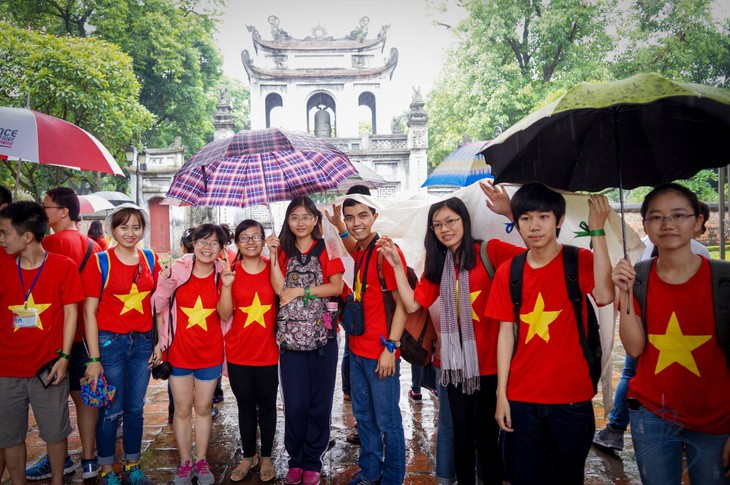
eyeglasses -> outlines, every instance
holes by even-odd
[[[243,234],[238,238],[238,242],[241,243],[246,243],[250,240],[254,242],[259,242],[263,240],[263,238],[261,235],[257,234],[250,236]]]
[[[196,240],[194,244],[199,247],[203,247],[207,246],[211,248],[212,249],[219,249],[221,246],[219,242],[215,241],[209,241],[202,239],[198,239],[200,240]]]
[[[44,210],[49,209],[64,209],[65,207],[58,206],[54,206],[42,205],[42,207]]]
[[[676,213],[668,216],[654,215],[648,217],[643,220],[650,225],[659,225],[666,221],[666,222],[680,224],[691,217],[697,217],[697,214]]]
[[[439,232],[440,231],[444,228],[449,228],[449,229],[453,227],[457,221],[461,220],[461,218],[456,218],[452,219],[448,219],[442,223],[435,223],[430,226],[430,229],[435,232]]]
[[[315,220],[315,216],[308,214],[307,214],[299,216],[300,215],[290,215],[289,217],[289,221],[293,223],[297,223],[301,221],[305,223],[309,223]]]

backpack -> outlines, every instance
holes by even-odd
[[[282,350],[308,351],[318,349],[325,346],[330,333],[324,324],[324,316],[327,312],[327,298],[316,298],[305,303],[303,298],[297,297],[286,305],[280,308],[277,317],[277,324],[276,337]],[[303,254],[295,248],[294,253],[287,264],[284,288],[305,287],[312,287],[324,284],[324,279],[319,258],[325,249],[324,240],[319,240],[308,254]]]
[[[712,282],[712,293],[714,306],[715,326],[718,342],[725,354],[728,368],[730,368],[730,262],[713,259],[709,259]],[[643,315],[642,322],[646,334],[646,297],[650,271],[655,258],[637,262],[634,266],[636,274],[633,291]]]
[[[102,287],[99,298],[100,301],[104,290],[107,286],[109,278],[110,264],[110,260],[108,250],[106,250],[95,254],[97,258],[98,265],[101,273]],[[155,257],[154,252],[150,249],[142,249],[144,258],[151,273],[154,273],[155,261]]]
[[[584,328],[582,308],[584,297],[581,293],[578,276],[578,258],[579,248],[568,245],[563,245],[564,276],[569,299],[573,305],[580,343],[584,357],[588,365],[588,369],[595,394],[602,372],[601,364],[602,352],[598,319],[593,305],[585,294],[585,304],[587,305],[588,325],[587,336]],[[522,281],[523,271],[527,256],[527,250],[513,258],[510,269],[510,294],[514,306],[515,322],[515,347],[517,346],[519,334],[520,312],[522,296]]]

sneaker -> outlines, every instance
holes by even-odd
[[[26,468],[26,479],[30,481],[35,481],[48,479],[52,477],[50,463],[47,452],[33,465]],[[75,470],[75,466],[70,456],[67,456],[64,465],[64,475],[73,474]]]
[[[414,402],[418,402],[422,401],[422,394],[419,392],[415,392],[411,389],[410,389],[408,394],[409,400],[410,400]]]
[[[303,468],[290,468],[285,478],[285,484],[290,485],[297,485],[302,483],[303,472]]]
[[[125,466],[122,475],[122,485],[154,485],[153,481],[145,475],[138,464],[130,466]]]
[[[193,469],[191,462],[188,460],[179,466],[178,471],[176,475],[173,480],[173,485],[191,485],[194,474]]]
[[[359,438],[359,435],[357,430],[355,430],[347,435],[346,440],[347,442],[355,444],[361,444],[361,442]]]
[[[302,485],[320,485],[320,473],[313,471],[307,470],[303,472]]]
[[[624,431],[619,430],[609,424],[604,428],[596,433],[593,439],[594,444],[600,447],[611,449],[611,450],[622,451],[624,446]]]
[[[82,459],[81,462],[82,476],[84,480],[92,478],[97,477],[99,473],[99,468],[96,459]]]
[[[97,485],[121,485],[121,481],[118,475],[113,471],[105,474],[102,472],[101,477],[97,483]]]
[[[367,480],[366,479],[361,477],[360,472],[357,472],[348,483],[348,485],[376,485],[380,483],[379,481],[372,482]]]
[[[205,459],[200,459],[195,465],[195,473],[198,479],[197,480],[198,485],[211,485],[215,484],[215,479],[209,464]]]
[[[212,421],[216,421],[220,416],[221,415],[221,411],[217,408],[216,407],[212,407],[211,411],[211,415]]]

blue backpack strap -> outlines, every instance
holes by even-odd
[[[150,249],[144,248],[146,249],[142,249],[146,261],[151,273],[154,273],[155,263],[155,256],[154,252]]]
[[[108,283],[109,274],[110,266],[110,262],[109,255],[107,251],[101,251],[103,252],[96,253],[97,261],[101,274],[101,280],[102,284],[99,299],[101,299],[101,295],[106,287]]]

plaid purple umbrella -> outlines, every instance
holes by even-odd
[[[211,142],[202,148],[177,171],[166,196],[194,206],[228,206],[243,207],[293,199],[298,196],[334,189],[344,180],[357,172],[346,155],[326,140],[302,133],[270,128],[262,130],[244,130],[231,137]]]

